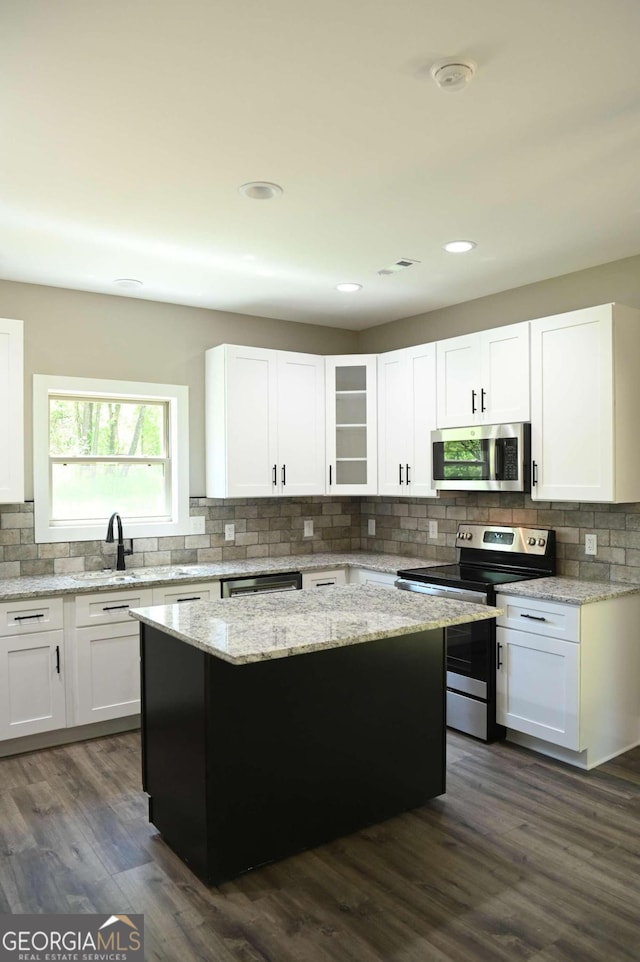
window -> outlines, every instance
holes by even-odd
[[[179,386],[34,375],[34,485],[35,541],[103,540],[110,513],[117,510],[122,517],[126,538],[189,534],[188,451],[188,387]]]

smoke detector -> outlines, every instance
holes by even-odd
[[[430,70],[431,77],[440,89],[448,91],[457,91],[466,87],[473,78],[478,66],[472,61],[465,61],[454,59],[446,59],[433,64]]]

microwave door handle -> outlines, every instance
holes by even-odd
[[[488,456],[489,466],[488,479],[493,480],[497,478],[496,470],[497,452],[497,447],[498,443],[497,439],[487,441],[488,449]]]
[[[494,461],[494,474],[492,475],[497,480],[504,480],[504,443],[503,439],[496,439],[494,447],[495,452]]]

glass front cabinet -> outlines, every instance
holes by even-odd
[[[377,493],[377,454],[376,387],[377,355],[346,355],[326,358],[326,384],[327,472],[326,476],[327,494],[341,494],[356,495]]]

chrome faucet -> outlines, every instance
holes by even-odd
[[[113,529],[115,520],[117,524],[118,537],[117,550],[117,557],[116,570],[120,571],[125,570],[125,555],[131,555],[133,550],[124,548],[122,520],[118,513],[114,512],[111,516],[108,522],[107,534],[105,539],[106,543],[114,543],[114,534]]]

